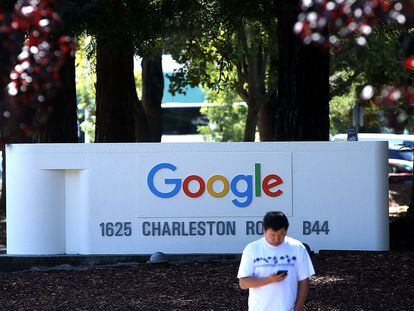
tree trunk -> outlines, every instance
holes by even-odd
[[[266,93],[265,87],[266,65],[266,56],[264,52],[262,39],[261,41],[259,28],[255,26],[241,24],[237,34],[236,47],[242,51],[237,62],[238,86],[237,90],[239,94],[247,104],[248,108],[247,112],[245,129],[244,134],[244,141],[249,142],[255,140],[256,130],[259,118],[258,119],[259,110],[265,99]],[[247,90],[243,87],[247,83]]]
[[[279,60],[278,100],[276,114],[276,125],[275,136],[276,140],[288,141],[289,140],[304,141],[315,140],[313,141],[329,140],[329,53],[314,46],[305,46],[293,32],[293,26],[296,21],[299,6],[297,1],[280,1],[278,16]]]
[[[150,142],[161,142],[162,131],[161,110],[161,105],[164,88],[164,79],[162,67],[162,55],[161,54],[154,57],[144,57],[142,61],[142,100],[148,124],[148,136]]]
[[[138,101],[137,110],[136,124],[135,133],[136,142],[149,142],[149,136],[148,123],[145,111],[143,105],[142,101]]]
[[[243,141],[247,142],[251,142],[255,141],[256,127],[257,127],[258,119],[258,110],[257,112],[258,105],[256,104],[249,104],[248,102],[248,108],[246,118],[246,122]]]
[[[125,39],[117,45],[111,44],[108,38],[97,38],[96,89],[96,119],[95,142],[136,142],[136,131],[138,120],[138,108],[139,102],[135,87],[134,72],[132,40]]]
[[[270,141],[274,140],[275,132],[275,105],[277,101],[277,92],[272,92],[268,96],[260,106],[260,109],[258,115],[258,129],[260,136],[260,141]]]
[[[42,143],[74,143],[78,142],[77,106],[75,73],[75,58],[70,58],[68,59],[60,70],[60,74],[61,88],[57,90],[57,93],[50,99],[50,103],[47,109],[48,111],[46,116],[45,124],[39,124],[39,132],[36,138],[37,142]],[[40,112],[43,114],[46,112]]]
[[[272,31],[272,36],[270,39],[272,43],[269,50],[269,68],[267,81],[267,92],[262,104],[261,103],[258,118],[258,127],[261,141],[271,141],[275,139],[275,127],[277,98],[277,94],[278,68],[278,64],[277,39],[276,35],[276,31]]]

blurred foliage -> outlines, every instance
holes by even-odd
[[[340,133],[346,133],[346,130],[353,127],[352,124],[352,109],[355,103],[354,94],[348,93],[341,96],[336,96],[331,99],[330,104],[330,134],[333,135]]]
[[[347,130],[354,127],[352,123],[353,115],[353,110],[358,98],[356,89],[359,82],[356,82],[350,86],[350,91],[340,96],[334,96],[330,102],[330,134],[333,135],[347,132]],[[379,106],[375,105],[363,105],[364,115],[364,126],[359,130],[366,132],[378,132],[383,125],[384,119]],[[344,76],[351,74],[349,73],[343,73]]]
[[[136,70],[135,72],[134,70],[135,85],[137,93],[139,99],[142,98],[142,70]]]
[[[349,86],[357,80],[362,84],[370,84],[378,88],[384,85],[403,85],[410,75],[410,73],[404,70],[402,64],[404,58],[403,51],[399,43],[399,39],[403,31],[392,24],[380,24],[374,30],[368,38],[366,46],[360,46],[356,44],[354,40],[344,41],[340,51],[332,50],[331,57],[331,75],[340,72],[352,72],[352,74],[345,77],[337,75],[336,79],[331,81],[332,93],[335,95],[341,95],[341,87],[345,86]]]
[[[76,66],[76,87],[78,111],[78,119],[80,123],[81,130],[89,137],[90,142],[94,142],[95,132],[96,111],[95,100],[95,95],[96,97],[95,88],[96,79],[95,70],[95,54],[90,51],[95,49],[93,47],[95,42],[92,37],[85,35],[80,35],[77,39]]]
[[[330,79],[331,95],[330,109],[331,121],[331,134],[344,131],[352,125],[352,114],[350,110],[357,101],[362,102],[358,96],[365,85],[372,85],[378,94],[384,86],[405,86],[411,84],[413,73],[403,69],[403,61],[407,51],[403,48],[401,40],[403,34],[407,31],[389,23],[385,23],[377,26],[367,38],[367,45],[362,47],[357,45],[354,40],[344,41],[340,51],[332,50],[331,57],[331,75]],[[400,133],[406,128],[412,130],[414,122],[412,112],[413,108],[403,101],[399,104],[389,105],[376,105],[373,100],[364,104],[364,119],[365,125],[362,131],[393,131]]]
[[[221,90],[217,92],[212,90],[205,89],[207,102],[213,104],[210,106],[205,106],[201,108],[201,113],[207,116],[209,120],[209,126],[199,126],[198,131],[205,136],[206,141],[223,142],[236,142],[243,141],[244,132],[247,109],[247,107],[244,103],[240,103],[240,98],[235,92],[230,89]]]

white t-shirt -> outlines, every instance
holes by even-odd
[[[259,287],[249,289],[249,298],[248,303],[250,311],[269,311],[278,310],[282,311],[293,310],[297,295],[298,286],[298,282],[312,276],[315,272],[311,261],[306,249],[301,242],[290,237],[286,236],[284,242],[278,246],[273,246],[266,241],[264,237],[247,245],[244,249],[237,277],[239,278],[250,277],[264,278],[280,270],[287,270],[288,274],[285,280]]]

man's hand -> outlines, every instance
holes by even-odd
[[[278,282],[280,282],[287,278],[287,273],[281,274],[272,273],[272,274],[267,277],[267,278],[269,281],[269,283]]]
[[[241,278],[239,281],[240,286],[242,289],[255,288],[273,283],[280,282],[284,280],[287,276],[287,274],[281,274],[277,275],[276,273],[272,273],[272,274],[265,278],[261,278],[249,277]]]

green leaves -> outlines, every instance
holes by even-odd
[[[246,104],[240,102],[240,98],[235,91],[230,88],[226,88],[217,92],[212,90],[205,90],[207,94],[206,100],[213,105],[209,106],[206,106],[201,109],[201,113],[207,116],[210,122],[208,126],[201,126],[198,128],[199,132],[205,136],[207,141],[224,142],[234,142],[243,141],[247,109]]]
[[[89,52],[90,45],[94,45],[94,41],[91,37],[84,35],[78,37],[78,46],[76,58],[76,88],[78,108],[78,117],[80,124],[81,130],[89,137],[90,141],[94,141],[95,131],[96,112],[95,99],[95,89],[96,77],[93,73],[95,64],[94,56]]]

